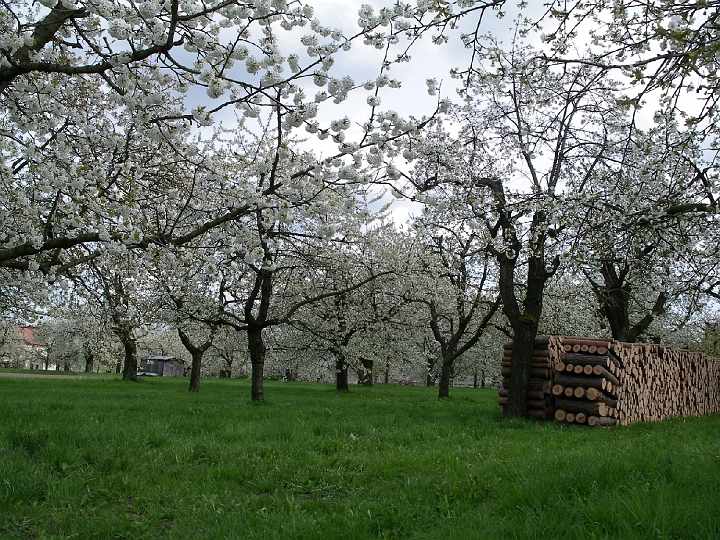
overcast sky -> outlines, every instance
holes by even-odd
[[[459,38],[461,32],[457,31],[450,36],[449,42],[441,46],[431,43],[430,34],[414,45],[410,53],[412,58],[411,62],[393,65],[388,75],[401,81],[402,85],[400,89],[384,88],[380,91],[381,110],[393,110],[404,116],[413,116],[418,118],[432,114],[437,106],[438,97],[455,99],[457,83],[449,75],[451,68],[466,66],[470,58],[470,51],[464,48]],[[377,0],[310,0],[315,9],[315,15],[325,26],[338,27],[348,36],[358,32],[358,11],[362,4],[370,4],[378,11],[382,6],[392,5],[392,2]],[[348,74],[359,84],[367,80],[375,80],[379,74],[384,52],[356,42],[349,53],[339,54],[330,74],[337,77]],[[351,94],[347,101],[335,106],[327,101],[321,109],[319,120],[324,124],[335,118],[348,115],[354,123],[360,124],[368,117],[370,110],[365,101],[369,93],[362,90]],[[496,19],[492,13],[486,13],[482,27],[484,30],[510,39],[514,16],[509,13],[504,19]],[[399,223],[404,223],[410,214],[419,212],[420,206],[407,201],[395,200],[393,204],[393,217]],[[433,78],[443,82],[439,96],[428,96],[426,80]],[[462,24],[467,28],[474,28],[478,19],[473,16]],[[312,97],[318,88],[307,88],[308,97]],[[315,149],[323,152],[322,146],[318,141]],[[402,49],[399,45],[392,58]],[[328,146],[327,153],[335,151]]]
[[[411,116],[418,118],[432,114],[437,104],[438,97],[456,99],[457,81],[450,77],[450,70],[456,67],[465,68],[468,64],[472,53],[460,43],[460,32],[474,30],[479,14],[472,14],[462,21],[460,29],[448,35],[449,42],[440,46],[433,44],[428,34],[410,49],[412,60],[407,63],[393,65],[387,75],[400,81],[403,85],[398,89],[386,87],[380,90],[381,111],[393,110],[406,117]],[[341,29],[346,36],[359,33],[358,12],[362,4],[371,4],[377,12],[382,6],[392,6],[392,0],[308,0],[315,9],[315,16],[324,26]],[[380,73],[384,51],[363,45],[361,41],[356,41],[350,52],[339,52],[329,73],[334,77],[351,76],[356,84],[376,79]],[[337,105],[328,100],[321,105],[318,120],[326,128],[331,120],[348,116],[354,125],[360,125],[369,117],[370,109],[366,102],[369,92],[360,89],[351,93],[346,101]],[[505,6],[506,16],[501,19],[495,18],[495,12],[489,11],[484,14],[480,33],[490,33],[509,47],[513,34],[514,22],[519,12],[516,6],[517,0],[511,0]],[[310,32],[308,28],[278,34],[282,54],[297,53],[304,57],[305,47],[299,43],[301,36]],[[308,134],[308,145],[318,154],[330,155],[336,153],[336,147],[327,140],[323,142]],[[395,202],[395,219],[403,223],[410,212],[417,212],[419,207],[403,201]],[[535,20],[544,12],[543,2],[531,2],[532,6],[523,12]],[[426,79],[442,81],[440,96],[428,96]],[[307,86],[304,90],[311,101],[318,89],[307,79]],[[233,120],[227,111],[217,116],[224,122]],[[355,140],[361,130],[348,131],[348,140]],[[529,42],[539,47],[539,35],[530,35]],[[393,58],[404,49],[402,42],[389,57]]]

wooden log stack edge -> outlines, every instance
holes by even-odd
[[[635,422],[651,422],[679,416],[704,416],[720,412],[720,360],[701,353],[674,349],[663,345],[624,343],[607,338],[590,338],[566,336],[538,336],[534,345],[528,394],[529,415],[538,419],[596,426],[628,425]],[[504,407],[508,399],[509,378],[512,373],[512,342],[504,344],[502,362],[503,387],[499,393],[499,405]]]

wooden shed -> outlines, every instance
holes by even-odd
[[[139,358],[138,372],[153,373],[159,376],[164,376],[168,377],[184,375],[184,362],[177,358],[169,356],[147,356]]]

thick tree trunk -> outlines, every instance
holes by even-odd
[[[336,374],[336,389],[339,391],[349,391],[348,376],[348,366],[346,361],[344,355],[336,355],[336,364],[335,368]]]
[[[248,340],[248,348],[250,356],[252,368],[251,381],[251,393],[252,401],[257,402],[262,402],[264,398],[263,388],[264,366],[266,351],[266,347],[263,340],[262,333],[262,328],[256,327],[252,327],[247,330]]]
[[[509,384],[509,399],[503,413],[506,418],[519,417],[528,417],[527,393],[529,389],[530,367],[535,337],[537,333],[537,321],[529,320],[514,331],[513,338],[513,346],[511,359],[512,369]]]
[[[443,360],[440,380],[439,385],[439,391],[438,398],[448,398],[454,363],[452,360]]]
[[[513,346],[511,356],[511,373],[508,383],[508,401],[503,410],[503,416],[508,418],[529,416],[528,391],[530,383],[533,350],[543,306],[545,283],[556,271],[560,263],[559,257],[554,257],[549,270],[545,258],[545,233],[541,232],[546,220],[545,212],[537,211],[533,217],[531,229],[538,233],[532,244],[533,253],[529,258],[527,264],[525,295],[520,304],[516,295],[515,275],[517,259],[508,257],[506,253],[499,253],[500,273],[499,280],[500,292],[503,302],[503,309],[513,329]],[[520,253],[521,245],[513,228],[504,231],[511,231],[514,242],[514,254]]]
[[[192,353],[192,360],[190,377],[189,392],[199,392],[200,379],[201,371],[202,360],[204,351],[196,351]]]
[[[137,344],[134,338],[130,337],[126,337],[123,341],[124,350],[125,352],[123,372],[123,380],[137,381]]]

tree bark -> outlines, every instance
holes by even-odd
[[[442,365],[441,374],[439,385],[439,389],[438,398],[449,398],[449,392],[450,384],[452,376],[454,362],[444,360]]]
[[[192,392],[199,392],[200,379],[201,371],[202,359],[205,351],[199,351],[199,350],[192,353],[192,358],[189,391]]]
[[[528,417],[527,395],[531,373],[534,344],[542,311],[545,285],[547,281],[554,273],[559,265],[559,258],[555,258],[550,269],[546,268],[544,249],[545,239],[544,234],[540,233],[536,241],[535,248],[536,254],[528,259],[525,297],[521,304],[516,296],[515,275],[517,259],[508,257],[505,253],[498,253],[498,260],[500,264],[500,278],[499,283],[503,304],[503,310],[507,317],[513,330],[513,345],[511,355],[512,368],[508,387],[509,393],[508,402],[503,411],[504,418]],[[538,227],[546,221],[543,212],[537,212],[533,218],[533,227]],[[520,244],[515,236],[515,254],[520,251]]]
[[[504,416],[508,418],[513,417],[528,417],[527,393],[529,389],[530,367],[535,336],[537,332],[537,322],[528,317],[526,322],[518,324],[513,335],[512,364],[513,366],[509,383],[509,399],[504,411]]]
[[[178,328],[178,334],[184,347],[190,352],[192,358],[189,391],[192,392],[199,392],[202,361],[204,354],[212,344],[213,339],[217,326],[212,326],[209,338],[202,344],[198,346],[193,343],[188,335],[180,328]]]
[[[123,336],[122,340],[125,353],[123,372],[123,380],[130,381],[137,381],[137,343],[133,336]]]
[[[253,326],[247,329],[248,341],[248,348],[250,355],[252,368],[251,381],[251,397],[253,402],[262,402],[264,398],[263,389],[264,365],[266,349],[262,335],[262,328]]]
[[[349,391],[348,376],[348,367],[347,363],[343,354],[336,354],[336,363],[335,367],[336,375],[336,389],[339,391]]]

